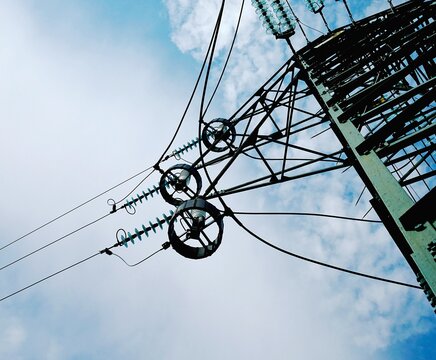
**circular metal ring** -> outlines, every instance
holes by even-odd
[[[178,164],[165,171],[160,180],[159,186],[161,194],[165,201],[173,205],[177,206],[190,199],[195,198],[199,195],[202,185],[201,177],[197,170],[193,166],[186,164]]]
[[[194,199],[183,202],[177,209],[169,223],[168,235],[170,243],[175,251],[185,257],[192,259],[201,259],[210,256],[217,250],[221,243],[222,239],[224,225],[222,216],[216,207],[210,203],[202,199]]]
[[[211,121],[203,127],[202,136],[202,140],[207,148],[214,152],[221,152],[227,150],[234,143],[236,136],[236,131],[234,126],[228,119],[218,118]]]

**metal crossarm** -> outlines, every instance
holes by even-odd
[[[309,86],[330,119],[332,128],[344,147],[348,158],[373,196],[371,203],[412,268],[432,305],[436,306],[436,262],[431,250],[436,239],[435,222],[435,193],[434,188],[436,171],[435,152],[436,137],[435,80],[435,1],[413,1],[397,7],[394,12],[389,10],[340,29],[320,38],[297,53],[296,58]]]

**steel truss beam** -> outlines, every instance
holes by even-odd
[[[218,153],[205,149],[194,165],[199,169],[205,169],[212,182],[202,195],[205,199],[233,194],[342,168],[348,164],[340,142],[329,144],[329,148],[322,149],[316,138],[319,134],[330,130],[328,119],[315,98],[305,81],[301,80],[301,70],[292,59],[287,62],[238,110],[228,119],[236,131],[236,142],[228,142],[228,150],[224,153]],[[252,169],[254,159],[257,163],[256,174],[250,174],[246,181],[239,181],[236,185],[228,179],[233,179],[230,169],[248,163]]]
[[[435,1],[411,1],[395,8],[338,30],[319,39],[297,53],[296,58],[308,84],[331,121],[331,126],[344,147],[348,158],[373,196],[371,203],[412,268],[432,305],[436,306],[435,213],[436,196],[434,188],[436,168],[435,163],[435,60]]]
[[[206,199],[229,195],[347,167],[353,166],[372,195],[372,205],[413,270],[432,305],[436,306],[436,289],[435,172],[435,66],[435,1],[418,0],[409,2],[341,28],[321,37],[298,52],[288,61],[238,110],[230,117],[219,131],[205,134],[214,140],[211,147],[200,146],[200,156],[192,165],[205,174],[210,184],[199,196]],[[246,178],[236,180],[229,170],[246,166]],[[317,136],[329,131],[334,141],[319,141]],[[227,145],[218,152],[211,149],[218,143]],[[208,123],[203,123],[202,127],[207,129]]]

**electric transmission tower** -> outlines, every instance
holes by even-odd
[[[119,229],[115,244],[0,299],[5,300],[60,273],[102,254],[115,255],[111,250],[119,246],[132,244],[167,224],[169,240],[158,250],[137,263],[129,266],[136,266],[157,253],[170,247],[187,258],[200,259],[210,256],[218,249],[223,238],[225,221],[228,216],[255,237],[280,251],[304,260],[357,275],[423,289],[432,306],[436,308],[436,193],[434,188],[436,171],[435,90],[435,16],[436,4],[434,0],[415,0],[396,6],[389,0],[389,9],[361,20],[355,20],[346,0],[341,0],[350,20],[349,25],[332,30],[324,13],[324,0],[306,0],[308,10],[320,16],[328,32],[311,42],[288,0],[252,0],[252,4],[268,33],[286,42],[293,54],[243,105],[230,116],[210,120],[204,118],[210,103],[204,109],[207,75],[202,96],[198,126],[198,137],[169,154],[165,155],[174,140],[186,114],[182,118],[172,140],[156,164],[13,241],[1,246],[0,251],[8,247],[137,176],[149,172],[133,191],[154,172],[160,171],[160,183],[123,203],[111,201],[109,213],[1,267],[5,269],[122,209],[133,214],[137,205],[159,194],[176,209],[130,232]],[[371,195],[370,203],[416,275],[419,286],[363,274],[291,253],[267,242],[245,227],[225,200],[236,194],[347,168],[354,168]],[[206,58],[187,108],[188,109],[209,55],[209,72],[224,6],[223,1]],[[291,41],[298,27],[308,44],[296,52]],[[191,162],[185,161],[180,155],[198,146],[200,155]],[[319,135],[329,133],[333,141],[321,141]],[[165,162],[171,159],[181,161],[163,169]]]
[[[300,23],[287,0],[252,0],[257,12],[268,32],[288,43],[294,55],[231,116],[207,121],[200,116],[199,133],[200,155],[192,164],[181,163],[164,170],[157,164],[155,168],[162,173],[159,190],[166,201],[177,207],[169,222],[169,244],[181,255],[194,259],[210,256],[218,249],[223,237],[225,216],[237,218],[224,201],[230,195],[353,166],[372,196],[371,204],[412,269],[433,307],[436,303],[436,294],[435,167],[435,22],[435,2],[431,0],[411,1],[389,9],[356,22],[346,1],[342,0],[352,22],[348,25],[331,30],[323,13],[324,1],[307,1],[309,10],[321,16],[328,32],[296,52],[292,46],[291,38]],[[232,169],[243,166],[249,162],[256,171],[247,171],[246,178],[232,176]],[[316,135],[331,130],[338,141],[334,143],[321,143]],[[122,238],[128,243],[154,227],[148,227]],[[302,134],[310,134],[303,143],[297,141]]]

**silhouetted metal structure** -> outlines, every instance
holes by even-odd
[[[230,211],[225,202],[225,197],[237,193],[348,167],[354,167],[372,196],[371,204],[415,273],[432,306],[436,305],[436,294],[435,167],[435,22],[435,1],[414,0],[359,21],[354,21],[349,25],[330,31],[294,54],[233,116],[200,123],[199,136],[203,141],[198,159],[192,164],[173,167],[164,173],[159,187],[168,202],[179,207],[169,223],[170,242],[176,251],[190,258],[205,258],[217,250],[223,233],[223,218]],[[258,13],[265,18],[265,26],[278,38],[285,38],[292,49],[289,37],[293,35],[295,25],[289,26],[282,32],[267,8],[267,1],[253,0]],[[246,168],[246,178],[235,181],[230,170],[236,166]],[[336,142],[319,142],[317,135],[329,131],[334,132]],[[274,1],[276,10],[288,16],[286,24],[293,24],[290,13],[283,11],[280,1]],[[220,199],[223,210],[219,210],[209,202],[215,198]],[[188,185],[192,176],[195,185]]]

